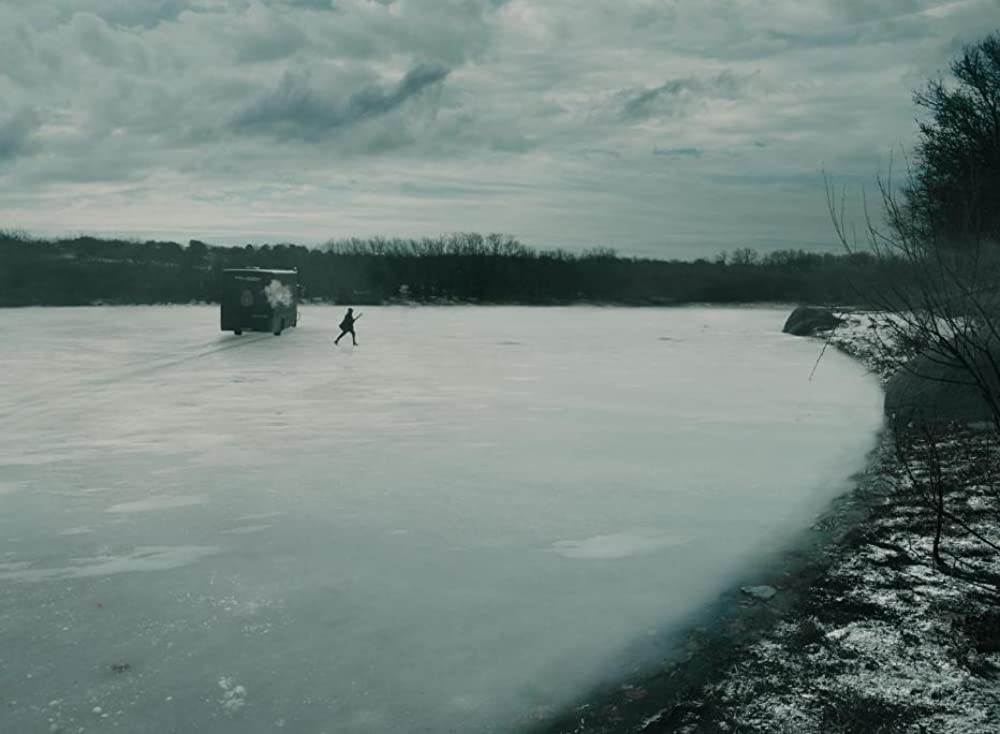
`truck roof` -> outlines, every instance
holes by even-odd
[[[269,274],[292,275],[298,275],[298,271],[294,269],[269,269],[253,267],[248,267],[244,268],[226,268],[221,272],[228,273],[255,274]]]

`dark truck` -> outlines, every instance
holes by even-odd
[[[224,269],[222,273],[221,316],[221,330],[240,335],[245,330],[267,332],[280,335],[285,328],[296,326],[299,291],[297,270],[284,270],[253,268]]]

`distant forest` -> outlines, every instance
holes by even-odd
[[[891,277],[887,264],[862,253],[836,255],[787,250],[760,255],[749,248],[691,262],[622,257],[611,250],[595,250],[576,255],[564,251],[536,251],[507,236],[467,233],[417,240],[371,238],[334,241],[317,248],[286,244],[234,247],[213,246],[193,239],[185,247],[175,242],[110,240],[87,237],[53,240],[34,238],[20,233],[0,232],[0,306],[181,303],[218,301],[221,269],[235,267],[298,268],[307,300],[360,304],[403,302],[438,303],[527,304],[600,303],[638,305],[665,305],[698,302],[733,303],[760,302],[858,303],[861,283],[874,277]]]

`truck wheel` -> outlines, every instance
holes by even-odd
[[[239,336],[243,334],[242,329],[234,329],[233,334]]]

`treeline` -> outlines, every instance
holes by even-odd
[[[873,268],[888,268],[863,254],[841,255],[783,251],[760,255],[749,249],[693,261],[663,260],[621,257],[611,250],[594,250],[577,255],[562,251],[537,251],[508,236],[466,233],[420,240],[370,238],[333,241],[318,249],[289,244],[236,247],[213,246],[193,239],[185,247],[175,242],[114,240],[85,237],[47,241],[18,233],[0,233],[0,306],[181,303],[218,300],[221,269],[234,267],[297,268],[307,298],[341,303],[372,304],[398,301],[488,303],[558,304],[578,302],[661,305],[700,302],[766,302],[857,303],[858,282],[871,279]]]

